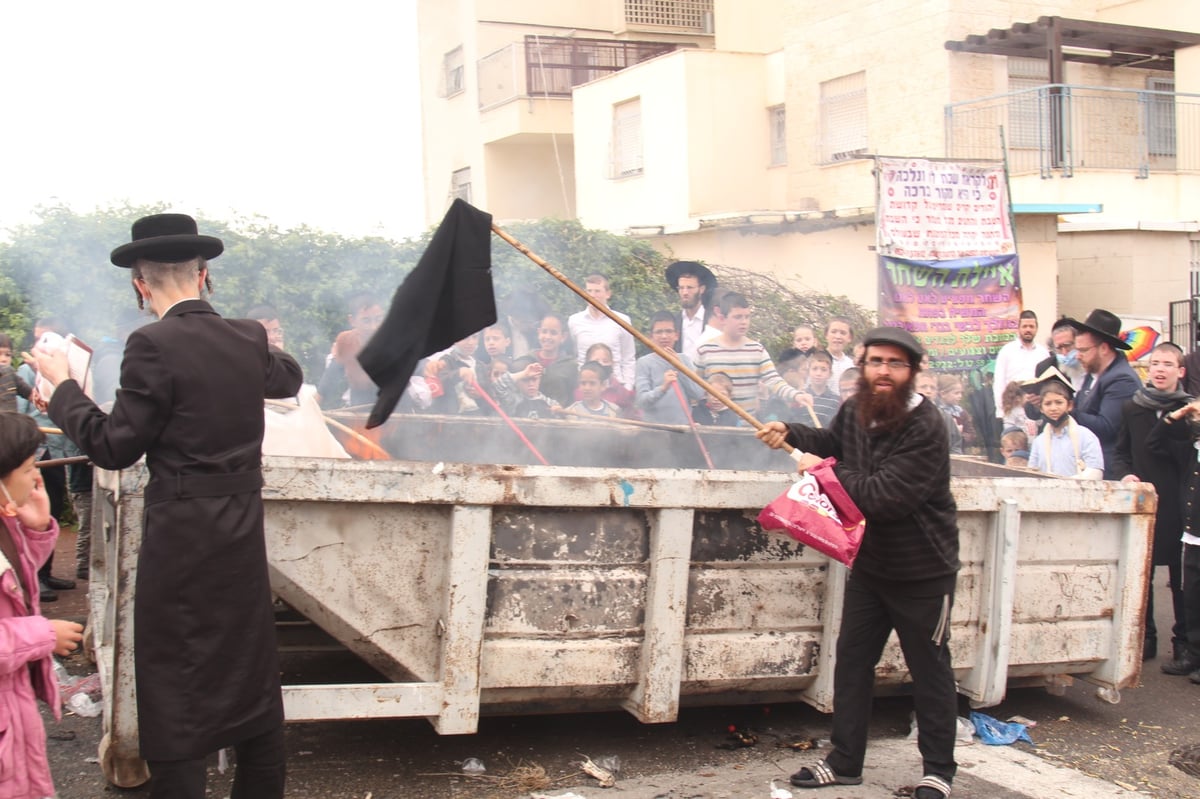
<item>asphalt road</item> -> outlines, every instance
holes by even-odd
[[[557,797],[570,791],[585,797],[770,797],[770,779],[783,786],[790,773],[821,754],[792,750],[788,745],[828,737],[828,718],[805,705],[798,703],[684,710],[676,723],[646,727],[624,713],[485,718],[477,735],[441,738],[421,719],[293,724],[288,726],[289,796],[316,799],[340,797],[471,799],[527,797],[533,791]],[[1141,687],[1122,692],[1120,704],[1109,704],[1095,697],[1095,688],[1079,681],[1057,697],[1041,689],[1014,689],[1002,705],[985,712],[1002,719],[1018,714],[1038,723],[1030,732],[1036,746],[986,747],[979,743],[959,749],[960,773],[954,796],[1004,799],[1141,795],[1169,799],[1200,797],[1200,781],[1168,765],[1167,758],[1175,747],[1200,741],[1200,686],[1159,673],[1159,660],[1146,662]],[[898,697],[877,700],[865,786],[819,791],[821,798],[900,797],[920,776],[916,748],[905,740],[911,701]],[[68,715],[56,724],[46,711],[50,757],[60,799],[92,799],[103,796],[147,797],[145,788],[125,791],[107,785],[95,760],[101,721]],[[595,760],[616,756],[622,765],[616,788],[605,790],[579,769],[583,754]],[[86,613],[82,589],[64,592],[54,608],[58,617],[83,619]],[[1159,630],[1169,630],[1169,605],[1163,585],[1156,585]],[[227,797],[230,777],[212,770],[209,796]],[[758,744],[737,748],[727,729],[732,726],[755,733]],[[477,757],[488,770],[476,778],[462,774],[462,762]],[[348,655],[330,654],[326,668],[358,668]],[[64,535],[57,563],[69,564],[70,536]],[[82,674],[88,667],[80,656],[68,660],[70,671]],[[311,667],[285,658],[285,668]]]

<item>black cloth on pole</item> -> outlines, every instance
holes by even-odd
[[[374,428],[386,421],[399,401],[420,359],[445,349],[457,341],[496,322],[497,316],[491,273],[491,215],[457,198],[452,204],[417,265],[398,288],[383,323],[358,355],[358,361],[379,389],[378,397],[367,422],[367,428]]]

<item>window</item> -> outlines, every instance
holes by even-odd
[[[821,117],[821,149],[820,158],[822,163],[832,163],[855,158],[867,153],[867,91],[864,72],[859,72],[821,83],[820,109]]]
[[[471,187],[471,170],[470,167],[452,171],[451,193],[451,199],[461,199],[469,203],[472,201]]]
[[[643,174],[642,128],[639,97],[631,100],[613,106],[612,168],[610,177],[618,178]]]
[[[1147,112],[1147,128],[1149,151],[1150,155],[1172,157],[1176,156],[1176,128],[1174,96],[1175,82],[1173,78],[1152,77],[1147,79],[1147,89],[1156,92],[1168,92],[1173,94],[1156,94],[1148,95]]]
[[[787,164],[786,133],[786,119],[785,108],[782,104],[768,109],[769,121],[770,151],[770,166],[778,166]]]
[[[1049,120],[1046,116],[1047,109],[1041,101],[1042,94],[1033,90],[1048,84],[1048,63],[1045,59],[1009,57],[1007,61],[1008,79],[1008,91],[1014,93],[1009,108],[1009,116],[1006,137],[1008,146],[1022,148],[1038,148],[1049,145]]]
[[[713,0],[625,0],[625,16],[627,25],[642,26],[667,27],[699,33],[712,33],[713,7]]]
[[[445,54],[443,58],[443,97],[449,97],[465,91],[465,73],[462,47],[459,46]]]

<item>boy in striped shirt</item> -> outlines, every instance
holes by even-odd
[[[760,383],[765,387],[769,396],[776,397],[789,404],[796,404],[802,393],[787,384],[777,371],[768,353],[760,343],[747,337],[751,314],[749,302],[742,293],[730,292],[718,302],[726,321],[723,332],[713,340],[700,344],[697,351],[696,367],[705,376],[718,372],[726,373],[732,381],[731,400],[753,414],[758,409],[758,390]]]

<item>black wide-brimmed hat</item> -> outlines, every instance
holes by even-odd
[[[697,261],[676,261],[669,265],[665,271],[665,277],[667,282],[673,290],[678,290],[678,281],[681,275],[688,274],[695,275],[701,284],[707,287],[705,294],[707,298],[717,286],[717,278],[707,267]]]
[[[914,365],[918,364],[925,354],[925,350],[913,335],[906,330],[897,327],[881,326],[867,332],[862,341],[864,349],[873,344],[883,344],[897,346],[907,351],[911,356]]]
[[[1122,325],[1120,318],[1109,311],[1102,309],[1093,309],[1083,323],[1068,317],[1066,321],[1078,332],[1087,332],[1094,335],[1108,343],[1114,348],[1124,350],[1130,350],[1131,346],[1120,337],[1120,333]]]
[[[179,263],[198,257],[209,259],[219,256],[223,251],[223,243],[219,238],[198,234],[197,222],[187,214],[165,213],[143,217],[133,223],[130,243],[119,246],[110,253],[110,261],[117,266],[129,268],[140,258],[165,263]]]

